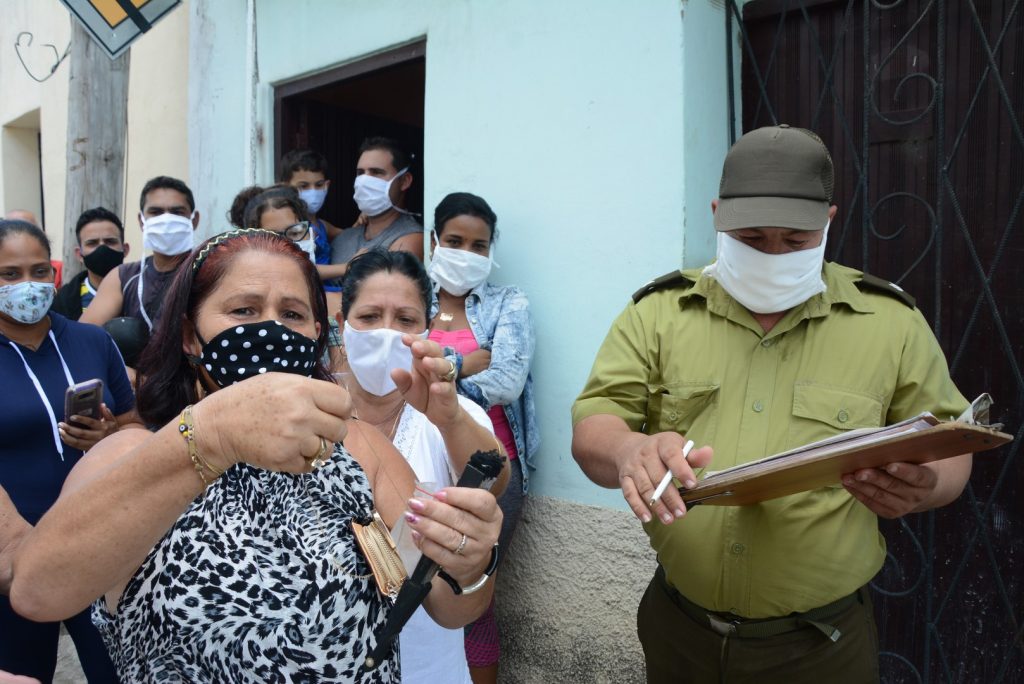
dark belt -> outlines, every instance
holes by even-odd
[[[833,642],[840,638],[842,632],[828,622],[845,611],[858,602],[865,602],[860,593],[868,591],[865,587],[835,601],[803,613],[795,613],[784,617],[761,619],[747,619],[727,613],[710,611],[692,602],[667,583],[663,568],[659,565],[655,576],[661,583],[675,604],[686,614],[697,623],[724,637],[731,637],[763,639],[811,627],[817,629]]]

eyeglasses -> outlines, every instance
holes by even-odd
[[[291,240],[296,242],[306,239],[309,233],[309,221],[301,221],[286,228],[279,232]]]

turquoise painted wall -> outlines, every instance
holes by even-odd
[[[272,167],[273,85],[363,58],[375,52],[426,37],[424,189],[428,209],[451,190],[468,190],[486,197],[499,216],[496,281],[520,284],[529,294],[539,340],[534,370],[543,440],[534,491],[540,494],[624,509],[619,492],[599,489],[585,478],[571,457],[569,411],[608,327],[635,289],[657,274],[710,259],[714,243],[709,211],[727,145],[723,13],[707,0],[558,0],[350,0],[345,2],[257,0],[258,116],[267,137],[257,152],[258,177],[269,179]],[[244,117],[244,21],[237,21],[241,4],[195,0],[191,11],[199,29],[213,25],[222,45],[204,31],[211,58],[195,66],[219,94],[220,107],[205,107],[196,123],[199,149],[223,148],[232,161],[245,151],[237,130]],[[196,191],[213,204],[210,211],[220,217],[244,180],[239,173],[207,174]],[[218,15],[236,22],[221,27]]]

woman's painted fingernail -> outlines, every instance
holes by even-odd
[[[413,498],[408,500],[408,504],[411,509],[417,512],[423,512],[425,508],[425,503],[418,499]]]
[[[680,518],[684,517],[685,513],[686,512],[682,509],[677,508],[674,512],[676,517],[676,518]]]
[[[662,521],[666,524],[673,522],[673,517],[670,513],[666,512],[662,517]]]
[[[645,512],[640,517],[641,521],[646,524],[650,522],[651,518],[650,514]]]
[[[419,517],[409,512],[405,512],[404,516],[407,522],[411,524],[415,524],[419,521]]]
[[[434,499],[444,502],[447,498],[447,489],[441,489],[434,494]]]
[[[410,533],[415,543],[418,545],[422,543],[423,535],[419,532],[414,530]]]

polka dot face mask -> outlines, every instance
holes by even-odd
[[[317,359],[315,341],[290,329],[278,321],[265,321],[257,323],[249,323],[228,328],[207,342],[199,338],[203,346],[199,362],[219,386],[223,388],[244,379],[269,372],[284,372],[307,376],[312,374]]]

